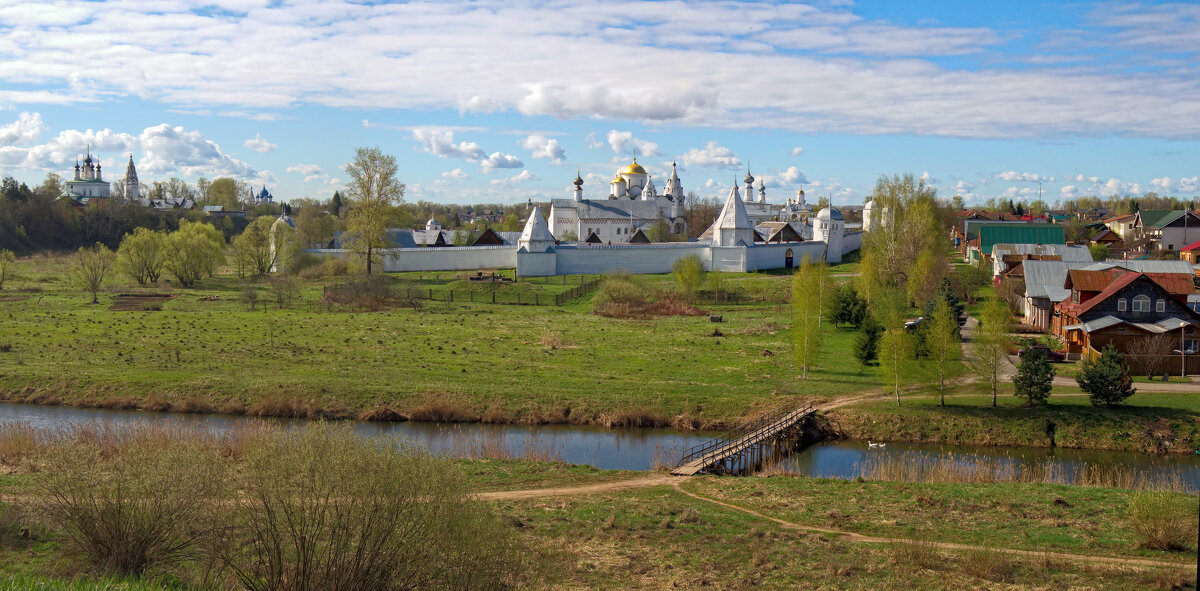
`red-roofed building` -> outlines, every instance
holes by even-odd
[[[1200,240],[1191,244],[1187,245],[1180,249],[1180,259],[1185,260],[1195,265],[1200,263]]]

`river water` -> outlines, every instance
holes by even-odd
[[[860,475],[864,464],[928,464],[985,465],[992,471],[1036,467],[1069,477],[1088,467],[1120,470],[1143,479],[1166,478],[1182,480],[1190,489],[1200,488],[1200,455],[1158,455],[1062,449],[921,444],[892,442],[883,447],[869,447],[866,442],[836,440],[816,443],[782,460],[779,466],[789,472],[812,476],[848,479]],[[513,456],[521,456],[531,449],[569,463],[587,464],[604,469],[646,470],[658,463],[670,463],[682,450],[705,441],[714,434],[656,429],[601,429],[576,426],[530,426],[510,425],[352,422],[356,430],[365,435],[403,435],[436,453],[455,453],[483,443],[505,446]],[[166,420],[223,431],[256,419],[239,416],[143,412],[0,403],[0,424],[19,423],[50,429],[85,423],[133,424]],[[303,420],[269,419],[280,425],[302,425]]]

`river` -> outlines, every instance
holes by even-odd
[[[892,442],[883,447],[869,447],[866,442],[835,440],[816,443],[782,460],[780,467],[795,474],[846,479],[860,475],[864,462],[875,465],[924,463],[987,466],[991,471],[1035,466],[1069,476],[1085,468],[1116,469],[1144,478],[1177,478],[1193,489],[1200,488],[1200,455],[1160,455],[1045,448],[923,444]],[[365,435],[403,435],[436,453],[454,453],[481,441],[505,446],[513,456],[521,456],[529,448],[570,463],[587,464],[604,469],[647,470],[659,462],[670,462],[681,450],[707,440],[713,434],[659,429],[603,429],[578,426],[529,426],[511,425],[353,422],[355,430]],[[19,423],[50,429],[84,423],[123,424],[172,420],[185,424],[223,430],[257,419],[225,415],[162,413],[0,403],[0,424]],[[280,425],[303,424],[303,420],[269,419]]]

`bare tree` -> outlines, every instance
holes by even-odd
[[[1175,346],[1175,340],[1167,333],[1154,335],[1131,341],[1126,347],[1126,354],[1140,360],[1144,371],[1149,379],[1161,374],[1165,368],[1168,358]]]
[[[98,291],[115,264],[116,256],[112,251],[102,244],[97,243],[91,247],[81,247],[75,255],[71,270],[72,276],[81,287],[93,295],[92,304],[98,303]]]

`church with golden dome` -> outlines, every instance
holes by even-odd
[[[685,195],[674,164],[661,194],[648,171],[634,159],[628,166],[617,170],[609,184],[609,193],[605,199],[584,199],[584,181],[578,175],[574,181],[573,199],[551,199],[550,218],[550,231],[556,236],[574,236],[574,240],[608,244],[624,244],[638,238],[640,229],[642,238],[650,228],[662,222],[671,234],[683,234],[688,230],[684,216]]]

